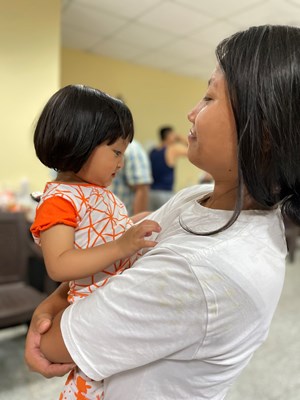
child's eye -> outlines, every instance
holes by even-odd
[[[115,155],[118,157],[122,154],[120,151],[116,150],[114,150]]]

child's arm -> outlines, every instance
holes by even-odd
[[[74,249],[74,228],[66,225],[60,224],[54,226],[40,233],[41,241],[41,245],[45,263],[49,276],[56,281],[66,281],[83,278],[94,274],[103,270],[118,260],[130,256],[142,248],[150,248],[156,245],[155,241],[145,239],[154,232],[160,232],[160,227],[157,222],[149,220],[145,220],[140,223],[130,228],[119,238],[110,242],[86,249]]]
[[[41,336],[40,346],[40,350],[47,360],[53,363],[72,363],[73,361],[70,355],[67,350],[63,340],[60,328],[60,322],[62,314],[64,310],[62,310],[54,317],[51,328],[47,332]]]

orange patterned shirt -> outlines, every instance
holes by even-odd
[[[97,186],[90,184],[74,184],[55,182],[49,182],[46,186],[40,201],[37,207],[35,220],[31,228],[35,242],[40,245],[40,232],[47,229],[56,224],[65,224],[74,227],[75,233],[74,247],[78,249],[83,249],[100,245],[118,238],[133,224],[127,215],[127,211],[124,205],[113,193],[104,187]],[[119,260],[103,271],[88,277],[71,281],[68,300],[71,302],[88,295],[94,290],[104,285],[110,276],[116,275],[132,265],[138,256],[135,255],[130,258]]]

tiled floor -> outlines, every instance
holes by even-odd
[[[0,400],[54,400],[58,399],[58,395],[64,378],[55,378],[51,380],[48,380],[34,373],[29,372],[23,361],[24,345],[26,330],[26,326],[19,326],[21,327],[8,329],[0,331]]]
[[[275,316],[272,325],[269,338],[256,354],[225,400],[300,400],[300,252],[297,252],[295,264],[287,264],[287,274],[283,293]],[[28,371],[23,362],[23,350],[26,327],[22,326],[17,328],[0,331],[0,400],[56,400],[65,378],[57,378],[49,380]]]

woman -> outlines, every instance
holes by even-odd
[[[75,362],[87,375],[96,380],[104,379],[105,400],[160,399],[224,399],[229,388],[267,336],[271,321],[279,299],[284,279],[286,248],[281,211],[300,225],[300,114],[298,108],[300,97],[300,29],[284,26],[259,26],[236,34],[220,43],[216,51],[218,64],[210,79],[205,98],[187,115],[192,126],[189,135],[188,157],[193,164],[209,173],[214,179],[214,188],[197,186],[182,191],[149,217],[161,224],[162,230],[154,239],[160,243],[136,262],[133,268],[110,280],[106,287],[93,293],[86,299],[60,312],[53,320],[53,326],[43,337],[41,351],[54,362]],[[49,377],[64,372],[73,365],[62,366],[52,364],[40,355],[40,332],[46,331],[55,312],[63,307],[64,286],[56,293],[36,310],[27,340],[26,359],[31,368]],[[59,354],[49,354],[47,348],[54,340],[63,349]]]

